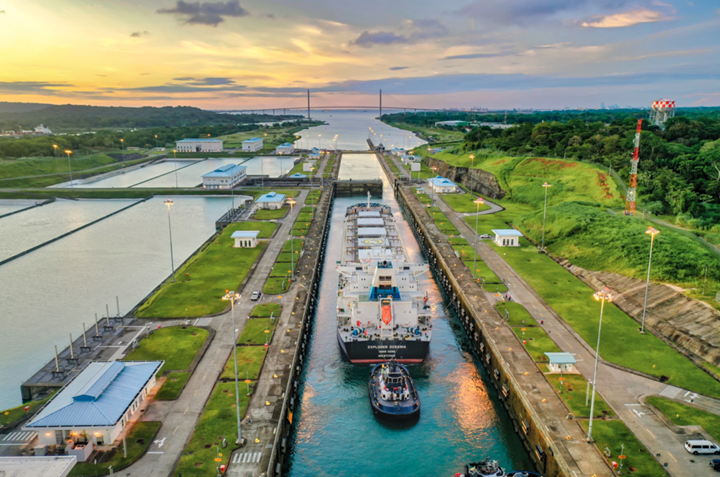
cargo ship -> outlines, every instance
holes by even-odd
[[[399,235],[392,212],[389,206],[371,202],[368,193],[368,202],[348,207],[344,223],[341,260],[337,262],[338,280],[337,313],[337,336],[342,355],[351,362],[357,364],[369,364],[385,362],[393,359],[400,363],[421,363],[427,355],[432,334],[431,311],[427,295],[419,287],[419,277],[429,271],[428,264],[411,264]]]

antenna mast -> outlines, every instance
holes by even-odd
[[[635,215],[636,206],[637,184],[637,172],[639,160],[639,148],[641,133],[642,119],[639,119],[637,125],[636,133],[634,141],[634,148],[633,157],[631,163],[631,170],[629,182],[629,186],[627,194],[626,203],[625,215]]]

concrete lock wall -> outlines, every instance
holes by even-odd
[[[382,197],[383,185],[382,180],[368,180],[354,181],[350,180],[344,181],[335,181],[335,191],[337,195],[341,197],[356,196],[366,196],[368,191],[370,192],[371,196],[378,197]]]
[[[502,405],[506,410],[523,445],[538,470],[548,477],[572,477],[572,472],[551,439],[546,433],[542,421],[525,396],[523,391],[492,339],[488,339],[487,331],[463,293],[437,246],[429,238],[429,233],[421,217],[417,217],[414,209],[409,205],[403,189],[396,186],[396,196],[425,256],[427,257],[438,284],[446,294],[452,307],[459,317],[464,329],[472,344],[473,349],[490,376],[490,381],[497,391]]]

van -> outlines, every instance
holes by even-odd
[[[720,454],[720,447],[707,440],[689,440],[685,442],[685,449],[690,453],[695,455],[702,454]]]

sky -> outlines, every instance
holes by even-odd
[[[653,100],[670,98],[680,106],[720,106],[720,2],[716,0],[459,0],[430,1],[408,0],[238,0],[199,2],[173,0],[0,0],[0,101],[138,106],[191,105],[215,111],[306,106],[306,90],[310,88],[313,106],[376,106],[382,88],[384,107],[526,109],[598,108],[602,105],[649,106]]]

